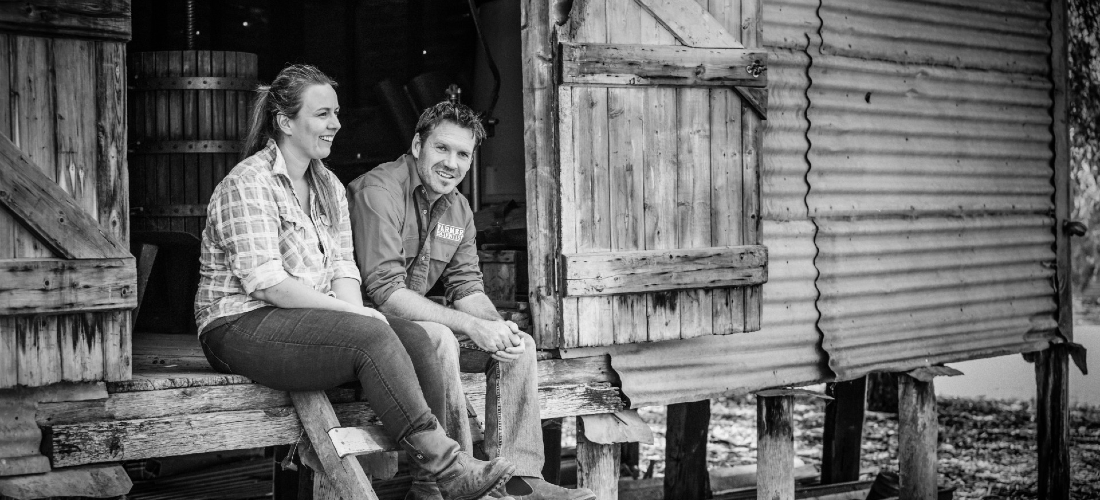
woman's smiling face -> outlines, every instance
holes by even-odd
[[[323,159],[330,155],[333,138],[341,126],[337,116],[340,108],[335,90],[328,84],[308,86],[302,95],[302,104],[297,115],[280,123],[284,136],[282,147],[286,153],[304,159]]]

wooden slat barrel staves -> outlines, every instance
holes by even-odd
[[[185,232],[200,238],[205,221],[205,209],[214,187],[240,159],[241,144],[247,132],[249,111],[257,80],[257,55],[248,53],[219,51],[159,51],[129,54],[129,154],[132,231]]]

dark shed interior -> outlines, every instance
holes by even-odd
[[[161,59],[141,65],[142,55],[156,51],[237,52],[255,54],[256,83],[268,82],[288,63],[314,64],[338,82],[342,128],[326,163],[346,183],[377,165],[392,160],[407,151],[419,110],[449,96],[447,89],[458,89],[461,101],[484,115],[490,134],[479,151],[477,163],[460,188],[477,208],[515,201],[511,220],[522,223],[524,195],[519,3],[506,0],[455,1],[451,0],[163,0],[135,0],[132,5],[133,35],[127,46],[130,78],[131,190],[135,253],[140,252],[140,243],[152,241],[161,245],[136,325],[138,331],[194,331],[191,306],[197,274],[197,242],[201,235],[201,209],[209,200],[209,190],[231,168],[235,157],[227,154],[208,170],[205,157],[189,160],[182,155],[142,155],[140,141],[155,137],[153,124],[142,130],[142,121],[167,123],[173,131],[188,111],[204,119],[195,99],[182,98],[179,105],[141,107],[142,87],[134,85],[134,78],[180,74],[163,70]],[[238,140],[234,122],[243,138],[243,113],[251,92],[239,91],[238,117],[228,108],[223,140]],[[185,134],[177,136],[160,135],[155,141],[211,138]],[[178,207],[192,207],[190,221],[179,215]],[[177,214],[158,218],[153,214],[166,214],[173,207]]]

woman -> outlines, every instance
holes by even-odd
[[[458,444],[445,435],[436,415],[443,416],[445,383],[431,341],[420,326],[363,306],[359,272],[354,261],[347,203],[342,184],[320,161],[330,154],[332,141],[340,127],[335,82],[310,65],[292,65],[281,71],[271,85],[258,88],[244,158],[213,191],[203,235],[200,270],[201,278],[195,306],[201,344],[210,363],[218,371],[243,375],[272,388],[288,391],[324,390],[357,379],[388,434],[408,452],[413,465],[414,497],[437,498],[440,490],[451,498],[478,498],[501,489],[515,469],[506,460],[478,461],[459,451]]]

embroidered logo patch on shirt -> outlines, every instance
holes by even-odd
[[[464,228],[457,227],[444,224],[437,224],[436,237],[447,239],[457,242],[461,242],[464,236]]]

